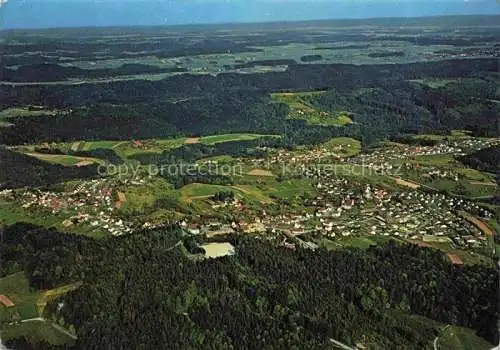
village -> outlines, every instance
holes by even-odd
[[[285,205],[271,208],[272,203],[262,203],[261,209],[248,209],[242,196],[229,195],[221,200],[207,198],[215,214],[206,215],[201,212],[196,215],[187,214],[181,219],[167,224],[177,223],[192,235],[199,235],[209,238],[237,233],[263,235],[270,239],[278,239],[284,247],[295,249],[297,245],[315,250],[322,239],[335,240],[351,237],[395,237],[406,240],[447,243],[458,248],[483,248],[489,245],[488,235],[493,235],[484,225],[494,214],[473,201],[426,189],[397,177],[404,170],[415,170],[417,165],[403,160],[419,155],[461,154],[497,144],[500,140],[467,138],[439,143],[433,146],[416,146],[380,147],[368,153],[352,153],[355,144],[347,143],[328,148],[322,147],[301,151],[272,150],[266,158],[254,158],[242,160],[246,165],[266,170],[271,175],[276,174],[280,166],[297,167],[301,172],[283,175],[304,178],[317,195],[309,198],[302,198],[299,205]],[[143,185],[151,179],[103,178],[94,180],[83,181],[68,191],[30,189],[1,191],[0,197],[17,202],[23,209],[45,211],[47,215],[57,215],[63,218],[62,227],[68,229],[84,226],[113,235],[120,235],[132,232],[135,226],[147,229],[158,227],[166,223],[145,221],[141,222],[129,222],[120,217],[118,211],[125,200],[124,195],[118,188]],[[395,179],[395,187],[391,188],[353,176],[345,176],[332,169],[318,167],[322,160],[332,160],[334,164],[357,166],[374,170],[373,176],[382,172],[388,179]],[[457,182],[460,175],[453,170],[430,166],[421,166],[422,176],[448,177]],[[402,160],[400,168],[394,165],[394,160]]]
[[[120,219],[116,216],[116,210],[119,202],[117,198],[117,193],[113,188],[114,184],[112,180],[104,179],[98,179],[82,182],[76,186],[74,190],[70,191],[56,191],[36,189],[24,189],[19,191],[5,190],[0,193],[0,197],[17,202],[23,209],[41,211],[45,211],[46,215],[57,215],[65,218],[61,225],[65,228],[70,228],[71,226],[86,225],[94,229],[104,231],[112,235],[121,235],[132,231],[132,225]]]
[[[333,239],[354,236],[370,236],[374,235],[389,236],[413,240],[448,243],[465,248],[477,248],[486,246],[488,242],[487,234],[475,223],[464,217],[463,213],[471,213],[485,219],[492,218],[492,213],[473,202],[463,199],[459,199],[436,193],[429,193],[416,190],[404,190],[392,193],[380,188],[343,178],[323,177],[316,185],[319,194],[315,198],[304,201],[304,209],[302,213],[281,213],[277,215],[268,215],[264,209],[253,217],[245,212],[238,216],[247,217],[230,223],[214,219],[205,223],[197,223],[184,220],[179,223],[192,235],[203,235],[210,237],[235,233],[252,234],[265,234],[270,239],[280,234],[293,239],[283,242],[286,247],[294,249],[295,245],[288,241],[293,241],[307,248],[317,248],[315,241],[323,237]],[[234,199],[228,206],[238,207],[238,200]]]

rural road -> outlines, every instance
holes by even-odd
[[[44,322],[45,320],[45,319],[41,317],[36,317],[38,318],[34,318],[22,320],[20,321],[21,323],[32,322]]]
[[[346,345],[338,341],[331,338],[330,337],[330,342],[331,342],[337,347],[346,350],[356,350],[356,349]]]
[[[438,344],[439,334],[434,340],[433,344],[434,350],[438,350],[439,349]],[[450,325],[446,325],[443,329],[440,330],[440,333],[446,330]]]

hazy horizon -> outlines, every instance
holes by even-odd
[[[1,25],[2,29],[31,28],[79,27],[171,25],[237,23],[316,20],[327,19],[356,19],[398,17],[423,17],[457,15],[500,15],[500,6],[493,0],[441,0],[436,1],[424,0],[415,1],[407,0],[339,0],[167,0],[127,0],[119,2],[115,0],[39,0],[32,2],[25,0],[0,0],[3,5],[1,9]]]

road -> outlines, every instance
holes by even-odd
[[[434,340],[433,344],[434,350],[438,350],[439,349],[438,344],[439,334]],[[440,330],[440,334],[445,331],[449,326],[450,328],[450,325],[446,325],[443,329]]]
[[[346,350],[356,350],[356,349],[346,345],[338,341],[331,338],[330,337],[330,342],[334,344],[333,345],[339,348]]]

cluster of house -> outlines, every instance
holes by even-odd
[[[85,224],[93,228],[98,228],[104,230],[114,235],[118,235],[132,231],[131,224],[123,221],[116,216],[116,208],[115,191],[111,182],[106,179],[97,179],[83,182],[70,192],[60,192],[35,189],[25,189],[19,193],[17,199],[21,202],[21,207],[26,209],[47,210],[52,214],[67,217],[62,223],[63,227]]]
[[[492,47],[471,47],[459,50],[440,50],[436,52],[425,54],[425,56],[432,57],[454,58],[475,57],[500,57],[500,49],[496,46]]]
[[[500,140],[493,139],[464,138],[451,142],[443,142],[433,146],[414,146],[392,147],[380,148],[368,153],[364,153],[350,159],[351,162],[368,166],[390,166],[390,161],[397,160],[404,160],[415,156],[430,155],[441,155],[446,154],[457,155],[461,155],[492,146],[500,144]]]
[[[347,236],[352,234],[363,233],[400,236],[406,238],[425,238],[429,236],[475,236],[478,241],[486,241],[486,237],[480,229],[462,217],[459,212],[468,212],[487,219],[491,218],[492,213],[471,201],[447,196],[443,194],[429,193],[413,190],[390,193],[382,189],[366,184],[357,183],[350,180],[339,178],[330,178],[318,183],[317,188],[320,195],[310,202],[316,206],[315,216],[320,218],[320,224],[314,228],[322,234],[332,237],[336,235]]]
[[[317,197],[303,200],[304,210],[300,213],[283,213],[268,216],[264,210],[249,221],[242,220],[225,223],[216,220],[200,224],[190,223],[182,220],[181,225],[192,234],[204,234],[209,237],[234,233],[257,233],[282,234],[293,239],[284,240],[283,245],[291,248],[297,244],[313,249],[316,245],[304,237],[326,237],[331,238],[355,235],[373,235],[394,236],[425,241],[437,241],[448,242],[463,246],[467,245],[476,247],[486,244],[487,238],[480,228],[464,218],[459,212],[467,212],[486,219],[491,218],[492,213],[473,202],[436,193],[429,193],[413,190],[390,192],[372,185],[360,183],[350,179],[333,176],[329,177],[323,174],[316,182]]]

